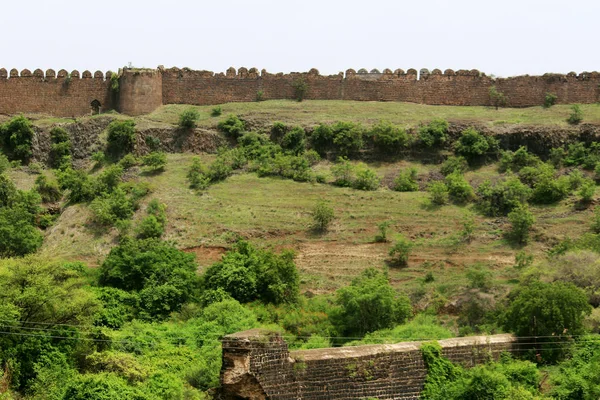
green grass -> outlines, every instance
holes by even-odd
[[[571,111],[569,105],[557,105],[547,109],[540,106],[524,108],[503,108],[496,110],[491,107],[459,106],[434,106],[410,103],[390,102],[329,101],[321,100],[314,100],[299,102],[287,100],[270,100],[270,101],[246,103],[229,103],[221,105],[223,112],[222,117],[210,117],[213,106],[168,105],[158,108],[154,113],[138,118],[142,120],[176,125],[181,112],[190,107],[198,110],[200,114],[198,125],[206,127],[213,126],[229,114],[237,114],[257,122],[270,123],[276,121],[307,126],[338,121],[352,121],[370,125],[382,120],[388,120],[394,123],[408,127],[439,118],[457,122],[476,122],[491,126],[515,124],[534,125],[549,125],[568,126],[566,119]],[[600,123],[600,104],[581,105],[585,123]]]

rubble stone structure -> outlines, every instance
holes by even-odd
[[[541,106],[547,93],[555,93],[559,104],[600,102],[600,72],[541,75],[494,79],[476,70],[435,70],[420,69],[371,71],[350,69],[337,75],[323,76],[315,68],[305,73],[273,74],[253,68],[230,68],[224,73],[174,68],[166,69],[160,67],[156,69],[123,68],[118,74],[119,90],[111,84],[111,72],[73,72],[36,69],[33,73],[26,69],[21,71],[0,69],[0,114],[37,113],[69,117],[94,113],[100,103],[100,111],[115,109],[125,114],[136,115],[148,113],[165,104],[211,105],[232,102],[254,102],[259,94],[263,100],[296,98],[296,88],[301,81],[306,84],[305,99],[322,100],[393,101],[438,105],[475,106],[488,106],[492,104],[488,90],[492,86],[505,95],[509,107]]]
[[[381,345],[371,345],[309,350],[289,351],[286,343],[279,334],[255,329],[226,336],[222,339],[223,353],[223,363],[221,373],[221,398],[226,399],[274,400],[321,399],[349,400],[374,398],[379,400],[390,399],[418,399],[427,374],[420,348],[422,342],[410,342]],[[468,337],[440,340],[443,355],[453,362],[469,367],[500,357],[501,352],[518,350],[516,338],[508,334],[502,335]]]

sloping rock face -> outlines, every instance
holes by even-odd
[[[251,330],[223,337],[223,364],[221,374],[221,395],[223,399],[277,400],[316,399],[336,399],[349,400],[370,398],[385,399],[418,399],[427,374],[420,349],[422,342],[409,342],[386,345],[375,345],[296,351],[290,352],[284,340],[277,334],[259,330]],[[439,340],[445,357],[456,363],[471,367],[499,357],[502,352],[516,350],[517,340],[511,335],[492,335]]]

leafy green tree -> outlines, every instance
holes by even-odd
[[[575,104],[571,106],[571,112],[568,118],[567,117],[567,122],[570,124],[575,125],[579,124],[583,119],[583,113],[580,106],[577,104]]]
[[[11,166],[10,162],[6,156],[2,153],[0,151],[0,175],[4,174],[7,171],[11,168]]]
[[[442,164],[440,168],[440,172],[445,176],[446,176],[456,171],[463,173],[468,170],[468,164],[466,159],[462,156],[452,156],[447,159]]]
[[[326,124],[321,124],[315,128],[310,136],[310,141],[313,148],[322,156],[333,147],[333,131],[331,126]]]
[[[474,195],[473,189],[469,183],[461,173],[456,171],[446,176],[445,182],[450,196],[455,202],[461,203],[465,203],[473,199]]]
[[[507,98],[504,94],[504,93],[500,91],[495,87],[497,86],[491,86],[489,89],[489,93],[490,101],[497,111],[499,107],[503,107],[506,106],[507,102]]]
[[[21,115],[13,118],[4,124],[0,126],[0,139],[3,143],[4,147],[12,159],[19,160],[23,162],[28,162],[32,155],[32,141],[34,134],[30,121]]]
[[[23,390],[28,382],[36,375],[35,371],[36,365],[45,355],[49,355],[53,350],[69,354],[77,343],[77,340],[55,340],[49,336],[79,337],[78,331],[69,325],[89,324],[99,305],[93,294],[85,289],[86,282],[81,273],[75,268],[35,256],[28,256],[23,258],[0,260],[0,316],[7,331],[18,333],[14,335],[1,335],[0,340],[0,361],[11,364],[13,382],[18,389]],[[48,335],[48,329],[52,329],[52,335]]]
[[[352,185],[354,189],[362,190],[373,191],[378,189],[380,184],[380,179],[373,170],[369,169],[364,163],[359,163],[355,168],[356,177]]]
[[[72,144],[66,130],[60,127],[55,127],[50,132],[51,143],[50,154],[50,163],[53,168],[64,168],[69,167],[72,148]]]
[[[564,400],[578,399],[585,400],[594,400],[600,398],[600,367],[600,341],[597,336],[583,336],[573,347],[572,356],[558,365],[558,373],[552,377],[552,389],[551,394],[553,399]]]
[[[526,206],[521,206],[516,208],[508,214],[508,218],[511,224],[510,236],[519,243],[526,243],[528,239],[530,229],[535,222],[535,218]]]
[[[190,129],[195,128],[200,117],[199,113],[195,108],[190,108],[183,111],[179,116],[179,120],[178,124],[180,128],[186,129]]]
[[[68,200],[74,203],[91,201],[95,197],[96,193],[94,182],[83,170],[74,170],[69,168],[63,171],[60,171],[57,175],[59,185],[62,190],[68,190]]]
[[[110,123],[108,127],[108,133],[107,137],[108,147],[108,152],[115,157],[119,157],[132,151],[136,143],[135,122],[132,120],[115,120]]]
[[[42,201],[46,203],[51,202],[55,202],[59,201],[62,197],[62,193],[56,182],[50,181],[45,175],[41,175],[36,178],[34,187],[36,191],[41,195]]]
[[[571,283],[558,282],[548,283],[536,281],[519,286],[510,293],[508,305],[504,318],[504,328],[520,336],[546,336],[579,335],[585,332],[583,322],[585,316],[590,314],[591,310],[586,293]]]
[[[428,186],[428,190],[431,202],[436,205],[443,205],[447,203],[449,197],[449,193],[447,185],[443,182],[439,181],[434,181]]]
[[[336,293],[336,302],[339,308],[332,313],[331,317],[338,329],[343,335],[352,336],[362,336],[366,333],[386,328],[390,328],[397,324],[404,323],[412,312],[410,301],[406,295],[397,293],[390,284],[387,276],[376,269],[371,268],[362,272],[360,276],[354,279],[350,285],[339,289]]]
[[[225,254],[221,261],[209,267],[203,277],[205,288],[216,289],[220,288],[228,293],[235,299],[241,302],[246,302],[259,299],[264,302],[277,304],[284,303],[293,303],[298,299],[299,277],[294,261],[294,253],[290,251],[285,251],[280,254],[276,254],[272,252],[255,248],[250,243],[243,241],[238,241],[232,250]]]
[[[165,317],[174,311],[178,311],[184,303],[191,300],[196,296],[198,288],[197,268],[193,255],[177,250],[172,244],[155,239],[138,240],[125,238],[120,245],[112,249],[100,268],[99,282],[103,286],[109,286],[133,292],[137,292],[140,298],[140,310],[149,316],[155,318]]]
[[[333,144],[338,153],[343,156],[349,156],[359,151],[363,146],[363,138],[364,130],[361,125],[349,122],[337,122],[331,126],[332,134]]]
[[[207,167],[203,164],[199,157],[194,157],[192,160],[192,164],[189,169],[187,174],[187,178],[189,182],[192,189],[196,189],[203,190],[207,188],[210,184],[210,178],[208,175],[208,171]]]
[[[514,209],[519,207],[527,202],[531,195],[531,189],[525,185],[515,176],[509,176],[508,178],[493,185],[487,180],[482,183],[476,190],[478,206],[481,211],[486,215],[493,216],[505,215]]]
[[[455,149],[456,153],[462,155],[468,159],[473,159],[483,155],[491,149],[494,149],[496,142],[492,137],[486,137],[473,128],[468,128],[462,132],[461,135],[455,145]]]
[[[337,186],[346,187],[352,187],[356,178],[356,170],[354,166],[347,158],[343,157],[339,157],[336,162],[335,166],[332,166],[331,171],[335,179],[333,184]]]

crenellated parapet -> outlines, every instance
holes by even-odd
[[[304,99],[314,100],[392,101],[439,105],[490,106],[489,88],[494,86],[505,95],[508,107],[523,107],[543,104],[546,93],[556,94],[558,104],[582,103],[586,104],[600,102],[600,72],[589,72],[496,78],[475,69],[435,69],[367,68],[351,69],[331,75],[322,75],[316,67],[306,72],[272,72],[254,67],[231,67],[223,72],[217,72],[184,68],[160,68],[155,69],[123,68],[118,74],[119,90],[114,89],[113,72],[66,70],[21,70],[0,68],[0,113],[42,113],[60,116],[77,116],[93,112],[89,105],[94,101],[101,104],[101,110],[116,109],[125,114],[136,115],[150,112],[164,104],[181,104],[206,105],[276,99],[295,99],[297,83],[304,82],[306,88]]]

